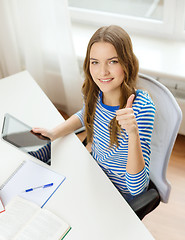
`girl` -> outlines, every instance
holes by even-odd
[[[92,143],[92,155],[99,165],[128,202],[146,190],[149,182],[150,145],[155,112],[155,107],[151,99],[147,93],[136,88],[137,77],[139,66],[138,61],[133,52],[131,40],[128,34],[120,26],[110,26],[106,27],[102,27],[96,31],[90,40],[87,49],[86,57],[84,63],[85,80],[82,89],[84,100],[84,108],[72,116],[66,121],[55,128],[51,130],[36,128],[32,130],[48,137],[52,140],[66,135],[85,125],[87,133],[87,140]]]

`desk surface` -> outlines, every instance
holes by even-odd
[[[115,188],[79,140],[73,133],[64,138],[57,140],[52,143],[52,169],[66,176],[66,180],[48,202],[45,207],[69,223],[73,228],[65,238],[71,240],[92,240],[96,239],[105,240],[138,239],[154,239],[140,220],[137,217],[120,194]],[[0,80],[0,128],[2,128],[4,114],[8,112],[31,126],[40,126],[48,128],[52,128],[64,120],[50,101],[38,86],[28,72],[25,71],[9,77],[5,79]],[[15,161],[29,159],[43,165],[45,164],[9,145],[0,139],[0,160],[1,166],[0,175],[6,174],[3,168],[3,162],[12,160],[13,157]]]

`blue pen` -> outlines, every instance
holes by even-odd
[[[54,183],[50,183],[45,185],[44,185],[32,188],[28,189],[27,189],[23,192],[28,192],[32,191],[36,189],[43,188],[45,188],[53,186]]]

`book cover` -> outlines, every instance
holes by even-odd
[[[0,213],[4,212],[5,210],[4,204],[3,203],[0,197]]]

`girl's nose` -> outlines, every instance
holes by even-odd
[[[105,76],[109,74],[109,69],[107,65],[108,64],[101,64],[100,71],[101,76]]]

